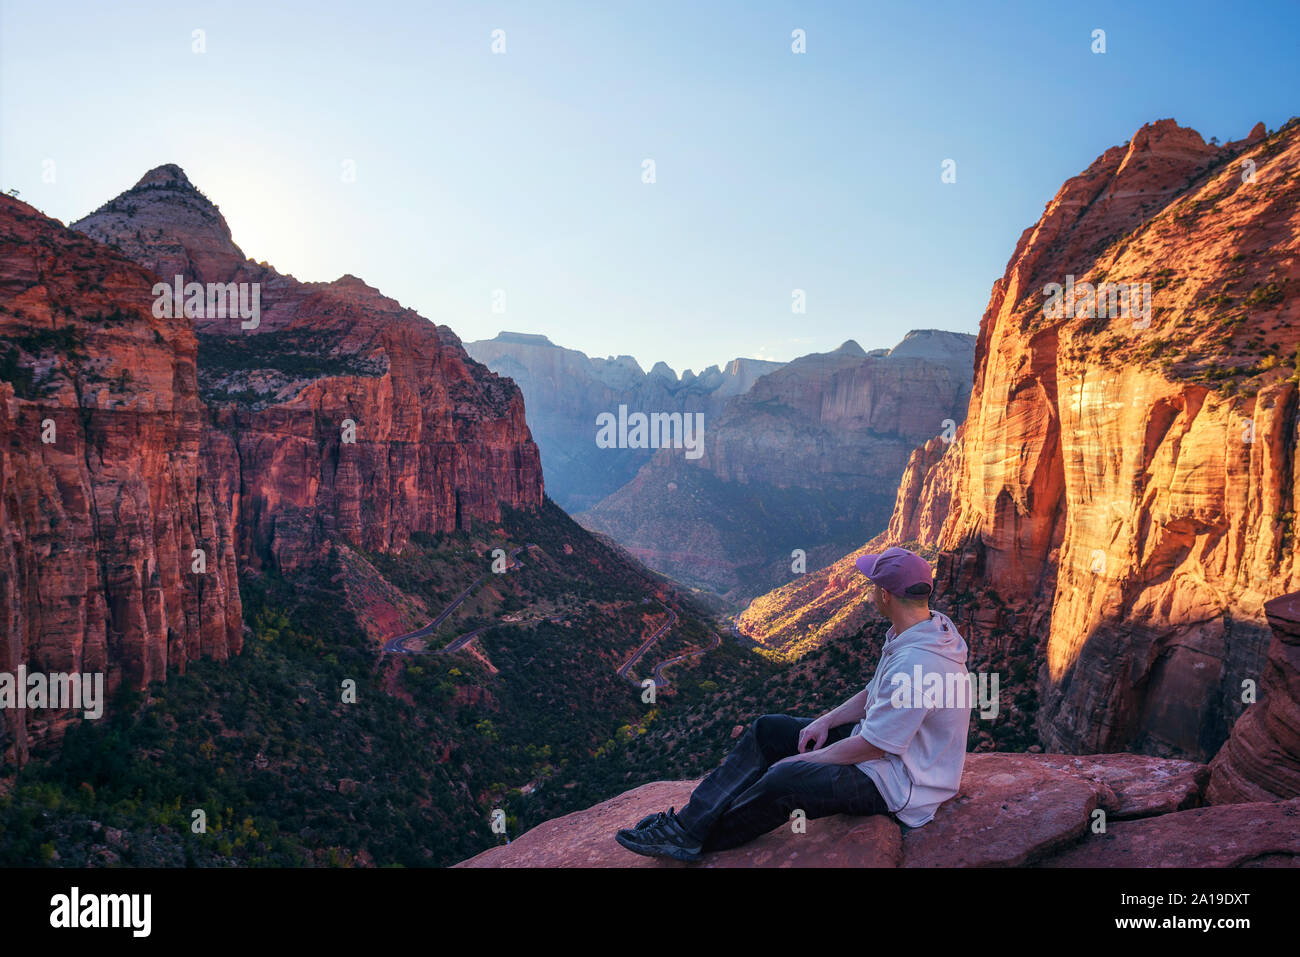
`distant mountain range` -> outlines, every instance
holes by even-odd
[[[729,398],[747,391],[760,376],[780,368],[782,363],[737,357],[723,367],[711,366],[697,375],[687,368],[680,377],[664,362],[658,362],[646,373],[632,356],[600,358],[555,345],[545,336],[502,331],[496,338],[465,343],[467,354],[500,375],[512,378],[525,397],[528,425],[539,446],[549,496],[572,514],[590,508],[626,484],[652,456],[653,451],[633,448],[602,449],[596,445],[596,416],[606,412],[617,414],[620,404],[632,411],[702,412],[710,422]]]
[[[807,355],[784,364],[743,359],[679,378],[661,362],[645,374],[630,356],[602,360],[553,345],[546,337],[503,333],[495,339],[469,343],[466,350],[498,373],[511,376],[523,391],[530,426],[540,447],[549,491],[588,527],[606,533],[655,570],[738,603],[829,562],[885,527],[910,451],[933,436],[952,435],[964,416],[971,389],[975,336],[937,330],[910,332],[895,348],[866,351],[850,340],[831,352]],[[687,410],[704,413],[703,454],[696,459],[679,448],[652,450],[600,448],[596,442],[596,416],[621,405],[644,412]]]

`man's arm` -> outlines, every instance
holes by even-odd
[[[868,693],[867,688],[864,688],[835,709],[818,719],[818,721],[825,721],[828,728],[863,719]]]
[[[859,734],[853,734],[825,748],[796,754],[779,760],[774,765],[788,762],[801,761],[815,763],[845,765],[882,758],[887,753],[870,743]]]
[[[855,734],[827,748],[823,748],[830,729],[863,718],[869,690],[865,688],[836,708],[814,720],[801,730],[798,740],[798,753],[784,760],[807,760],[822,763],[848,764],[881,756],[883,752]],[[846,748],[855,738],[874,753],[861,757],[852,757],[862,749],[856,747]],[[823,756],[814,758],[813,754]]]
[[[903,755],[926,717],[935,707],[897,707],[891,697],[876,697],[864,715],[858,733],[827,748],[809,753],[795,755],[793,759],[838,764],[856,763],[881,757],[888,753]],[[899,673],[906,674],[904,661],[898,663]],[[842,709],[837,709],[832,715],[838,714]],[[897,673],[891,681],[897,682]]]

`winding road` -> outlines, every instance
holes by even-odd
[[[482,573],[433,620],[417,630],[390,639],[382,646],[382,653],[417,654],[415,650],[407,648],[405,643],[411,639],[431,637],[449,616],[462,604],[489,573]],[[629,676],[629,671],[636,663],[678,620],[677,613],[661,601],[661,605],[669,615],[667,621],[652,633],[617,670],[617,674],[639,685],[639,681]],[[712,642],[708,646],[658,662],[651,671],[656,688],[668,685],[662,669],[687,659],[698,656],[719,647],[723,636],[715,632]],[[500,621],[479,627],[456,637],[443,647],[436,653],[452,653],[460,650],[485,631],[502,624],[522,624],[545,620],[544,617],[507,622]],[[518,567],[517,557],[522,551],[540,547],[533,543],[528,543],[510,554],[511,568]]]
[[[712,642],[705,647],[659,662],[655,667],[652,672],[656,687],[662,687],[668,684],[667,680],[663,675],[662,670],[666,667],[696,656],[702,655],[720,646],[722,639],[721,633],[714,632]]]
[[[669,682],[664,676],[663,669],[691,658],[700,656],[721,646],[722,636],[720,632],[714,631],[710,643],[703,647],[658,662],[651,671],[656,688],[666,687]],[[671,618],[636,650],[631,658],[617,671],[621,677],[628,677],[628,671],[635,663],[677,620],[676,613],[664,606]],[[639,685],[634,679],[628,679]],[[731,627],[735,630],[734,622]]]
[[[616,672],[621,677],[628,677],[628,671],[639,659],[672,625],[676,623],[677,617],[676,613],[665,605],[663,606],[669,614],[668,620],[649,637]]]
[[[392,638],[383,645],[382,653],[415,653],[405,647],[405,642],[410,639],[431,637],[437,629],[469,596],[490,572],[485,572],[479,576],[432,621],[420,629]],[[485,626],[473,632],[458,637],[445,647],[442,651],[455,651],[490,626]],[[509,556],[511,563],[508,568],[518,567],[516,559],[523,550],[537,548],[536,544],[528,543],[514,551]]]

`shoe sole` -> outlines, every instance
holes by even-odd
[[[666,857],[689,863],[699,861],[702,855],[697,852],[693,853],[676,845],[651,845],[639,843],[620,832],[616,834],[616,841],[625,848],[641,855],[653,857]]]

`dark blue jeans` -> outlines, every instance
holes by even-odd
[[[808,820],[839,813],[862,815],[890,813],[873,780],[854,765],[835,765],[793,761],[773,768],[775,761],[797,753],[798,733],[815,719],[772,714],[760,716],[747,729],[724,761],[697,786],[687,806],[677,813],[678,820],[692,836],[701,841],[706,852],[739,846],[789,821],[792,811],[801,808]],[[853,725],[844,723],[830,730],[825,747],[850,735]]]

